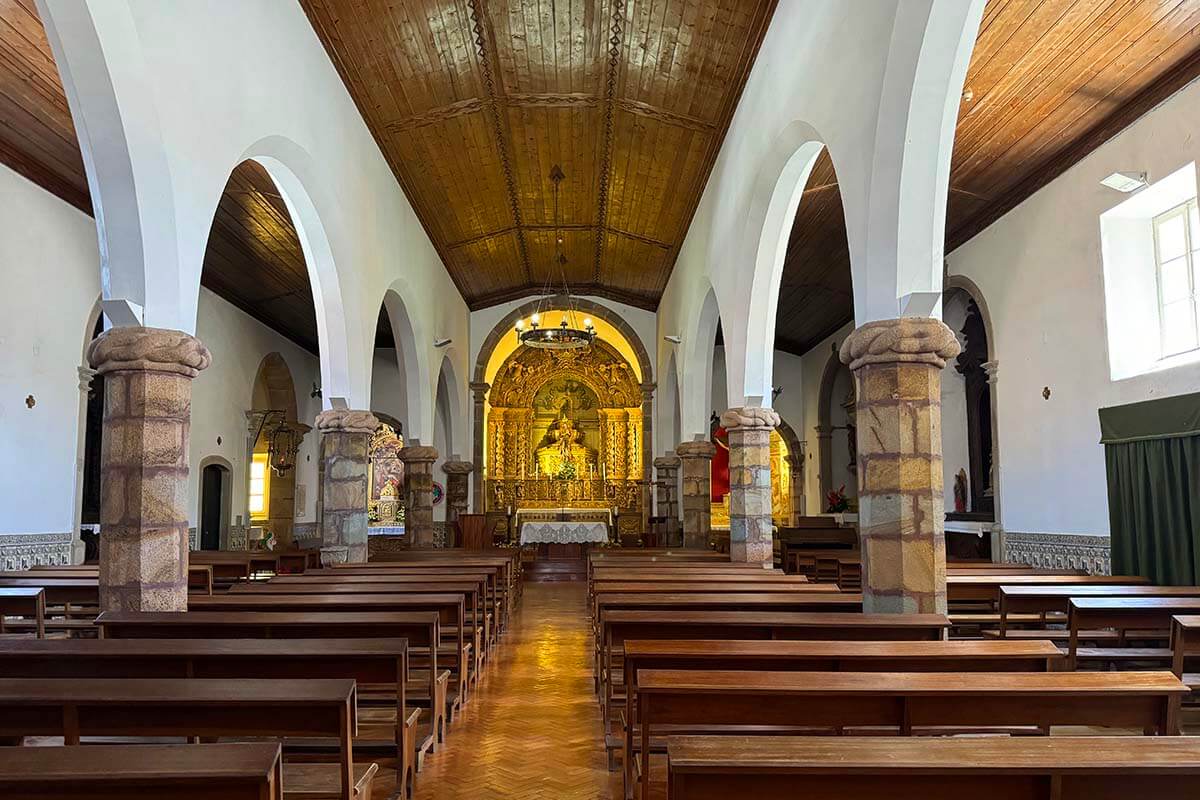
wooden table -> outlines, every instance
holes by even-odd
[[[356,730],[355,681],[340,679],[287,680],[123,679],[8,679],[0,681],[0,737],[62,736],[67,745],[78,745],[83,736],[311,737],[338,738],[339,787],[342,800],[354,800],[355,777],[351,736]]]
[[[1134,728],[1165,734],[1179,733],[1172,702],[1188,691],[1175,675],[1165,671],[1126,672],[974,673],[963,676],[941,673],[900,673],[644,670],[639,675],[637,696],[640,742],[642,800],[649,797],[650,735],[657,725],[689,726],[740,725],[841,729],[862,726],[886,726],[910,736],[914,728],[949,727],[970,729],[1033,726],[1045,730],[1057,724]]]
[[[1065,586],[1057,585],[1019,586],[1005,583],[1000,588],[1000,631],[1002,638],[1007,632],[1007,618],[1008,614],[1033,613],[1044,615],[1056,612],[1067,613],[1069,609],[1069,600],[1074,597],[1200,597],[1200,587],[1170,586],[1159,586],[1139,584]]]
[[[0,587],[0,634],[5,633],[5,615],[34,618],[36,624],[36,634],[39,639],[45,638],[45,590],[41,587]]]
[[[1111,628],[1120,632],[1123,645],[1125,632],[1130,630],[1149,631],[1169,631],[1172,624],[1172,616],[1179,615],[1200,614],[1200,597],[1152,597],[1092,598],[1074,597],[1069,600],[1068,626],[1069,630],[1067,669],[1075,669],[1078,661],[1078,646],[1081,631],[1096,628]]]
[[[706,640],[626,640],[624,646],[625,726],[623,741],[627,785],[632,786],[633,732],[636,721],[637,676],[641,670],[750,670],[818,672],[1046,672],[1055,670],[1064,656],[1051,642],[981,641],[782,641],[710,639]],[[604,713],[606,738],[610,716],[607,701],[612,697],[609,685]]]
[[[173,800],[281,800],[283,765],[278,743],[243,743],[235,744],[119,746],[101,745],[82,748],[48,747],[0,748],[0,795],[8,800],[121,800],[133,797],[160,798],[169,797]]]
[[[1200,737],[1087,737],[885,738],[873,737],[671,736],[668,743],[669,800],[729,800],[735,798],[790,800],[801,797],[817,800],[963,800],[1128,800],[1144,797],[1159,800],[1190,800],[1200,796]]]
[[[998,604],[1000,586],[1039,585],[1060,585],[1067,586],[1148,584],[1148,579],[1139,576],[1059,575],[1040,573],[1013,575],[947,575],[947,599],[950,604],[974,602]]]

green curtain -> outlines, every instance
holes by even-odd
[[[1200,393],[1103,409],[1099,411],[1106,459],[1110,519],[1112,566],[1114,574],[1137,574],[1163,585],[1195,585],[1200,577]]]

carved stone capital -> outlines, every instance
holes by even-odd
[[[99,375],[115,371],[146,371],[169,372],[192,378],[211,364],[211,354],[199,339],[181,331],[135,326],[111,328],[92,341],[87,350],[88,361]]]
[[[681,465],[681,460],[678,456],[670,455],[657,457],[653,461],[653,466],[657,469],[676,469]]]
[[[715,445],[708,441],[692,441],[678,444],[675,449],[676,455],[682,459],[693,458],[703,458],[710,459],[714,457],[716,450]]]
[[[369,411],[345,409],[331,409],[320,412],[315,421],[315,427],[321,434],[332,433],[342,433],[373,434],[379,426],[379,420]]]
[[[843,343],[839,353],[841,360],[854,371],[865,365],[888,363],[925,363],[943,369],[947,360],[960,354],[961,346],[953,331],[940,320],[926,317],[908,317],[869,322],[855,329]]]
[[[490,389],[490,384],[483,382],[470,382],[469,387],[477,402],[482,402]]]
[[[406,464],[411,463],[431,463],[437,460],[439,453],[435,447],[422,445],[411,445],[398,450],[397,457]]]
[[[727,431],[741,429],[761,429],[772,430],[780,424],[780,416],[773,409],[758,407],[741,407],[727,410],[720,415],[720,423]]]
[[[474,468],[473,462],[463,461],[447,461],[442,466],[442,471],[449,475],[458,474],[465,475],[473,472]]]

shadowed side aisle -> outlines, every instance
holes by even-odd
[[[453,730],[446,750],[429,758],[418,780],[417,800],[483,800],[494,798],[565,800],[620,797],[620,773],[606,770],[599,707],[592,690],[591,646],[583,582],[527,583],[517,615],[496,658],[483,674],[481,688]]]

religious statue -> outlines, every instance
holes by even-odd
[[[589,477],[594,474],[597,457],[596,452],[581,443],[582,433],[568,416],[563,415],[557,418],[551,425],[543,439],[543,443],[535,452],[539,473],[544,476],[555,477],[567,472],[573,472],[575,477]]]
[[[967,475],[965,469],[960,469],[955,476],[953,489],[955,512],[962,513],[967,511],[967,500],[968,494]]]

